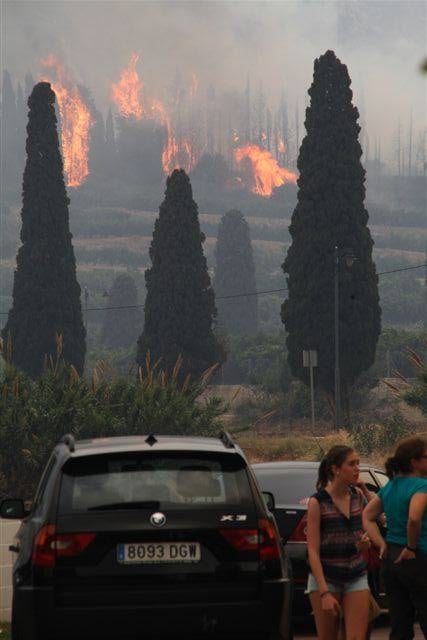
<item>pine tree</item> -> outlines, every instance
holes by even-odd
[[[241,297],[234,299],[228,299],[218,300],[218,298],[243,293],[253,293],[256,289],[255,268],[251,243],[249,226],[240,211],[232,210],[225,214],[221,220],[218,231],[218,238],[215,253],[216,264],[214,284],[215,293],[217,300],[219,324],[225,328],[231,335],[250,335],[257,332],[258,310],[256,296]]]
[[[334,246],[339,247],[339,304],[340,358],[341,378],[344,396],[359,375],[370,367],[374,360],[377,340],[380,332],[380,314],[377,273],[372,258],[373,243],[368,226],[368,214],[364,206],[365,188],[365,173],[360,160],[362,152],[358,139],[359,130],[357,108],[352,105],[351,81],[346,66],[340,62],[332,51],[328,51],[315,61],[313,82],[309,91],[311,102],[306,111],[305,125],[307,133],[302,143],[298,160],[299,178],[298,203],[294,211],[290,227],[292,242],[283,266],[288,285],[288,298],[282,306],[282,319],[287,331],[288,360],[294,375],[307,382],[302,355],[302,349],[314,349],[318,351],[319,366],[316,372],[318,384],[332,394],[334,387]],[[356,260],[350,269],[346,265],[342,255],[350,251],[355,255]]]
[[[56,335],[62,335],[64,359],[79,371],[83,371],[85,352],[85,331],[83,326],[79,285],[76,278],[76,266],[69,228],[68,200],[64,183],[62,161],[59,149],[56,118],[54,109],[55,95],[49,84],[41,82],[35,86],[28,101],[29,113],[26,147],[27,157],[23,180],[23,195],[21,239],[22,243],[17,255],[17,268],[14,275],[13,300],[7,323],[2,333],[4,340],[12,339],[13,364],[35,377],[42,371],[46,354],[55,356],[57,350]]]
[[[145,273],[146,284],[145,319],[143,332],[138,341],[137,363],[144,367],[147,352],[150,351],[152,361],[162,358],[162,366],[170,371],[181,353],[183,360],[182,374],[189,373],[196,377],[209,367],[223,360],[223,354],[213,332],[213,322],[216,314],[214,294],[202,248],[204,237],[200,230],[197,206],[193,199],[190,181],[184,170],[175,170],[167,180],[165,198],[160,207],[159,216],[156,220],[150,251],[152,266]]]
[[[125,273],[116,277],[109,293],[108,304],[109,308],[107,312],[101,338],[103,346],[114,349],[128,348],[135,344],[142,326],[142,318],[141,309],[137,307],[138,303],[138,297],[136,285],[134,280],[130,274]]]

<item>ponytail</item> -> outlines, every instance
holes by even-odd
[[[318,477],[316,485],[316,488],[318,491],[323,488],[327,485],[329,479],[328,472],[328,464],[327,457],[324,457],[321,462],[318,471]]]

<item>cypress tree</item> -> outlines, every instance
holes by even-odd
[[[218,230],[218,237],[215,252],[216,267],[215,272],[214,288],[217,299],[239,293],[253,293],[256,289],[255,269],[250,234],[249,226],[240,211],[231,210],[222,217]],[[217,300],[219,324],[223,326],[233,335],[250,335],[257,332],[258,311],[256,295],[231,299]]]
[[[145,273],[146,285],[145,318],[143,332],[138,341],[137,363],[141,366],[145,365],[146,353],[150,351],[152,361],[162,358],[162,367],[170,371],[180,354],[183,359],[182,374],[191,373],[194,379],[209,367],[223,360],[223,354],[213,332],[213,322],[216,314],[214,294],[202,248],[204,237],[200,230],[197,206],[193,199],[190,181],[184,170],[176,170],[168,177],[164,202],[160,205],[159,215],[156,219],[150,251],[152,266]]]
[[[27,157],[23,180],[23,195],[21,240],[22,244],[17,253],[17,267],[14,275],[13,300],[6,325],[2,333],[5,340],[11,337],[13,352],[12,359],[15,365],[34,377],[41,373],[46,355],[55,356],[57,350],[56,335],[63,335],[63,356],[66,362],[75,366],[79,373],[83,371],[85,352],[85,331],[83,326],[79,285],[76,278],[76,266],[69,228],[68,200],[63,177],[63,166],[58,144],[57,123],[54,107],[55,95],[49,84],[42,82],[35,86],[28,101],[29,111],[26,147]]]
[[[141,310],[137,308],[138,300],[137,288],[134,280],[131,275],[124,273],[116,277],[109,293],[108,304],[109,309],[106,313],[105,323],[102,331],[101,340],[103,346],[113,349],[128,348],[135,344],[139,334],[142,324],[142,317]],[[127,308],[117,308],[119,307],[129,307]]]
[[[316,373],[318,384],[331,394],[334,388],[334,246],[339,247],[339,330],[340,368],[343,397],[348,399],[348,390],[359,375],[374,363],[376,345],[380,332],[380,311],[378,291],[378,278],[372,256],[373,243],[368,226],[368,213],[364,206],[365,188],[365,172],[361,163],[362,150],[358,140],[358,110],[352,103],[351,81],[346,66],[340,62],[332,51],[328,51],[315,61],[313,82],[309,91],[311,102],[306,111],[306,135],[302,142],[298,159],[299,179],[298,203],[293,213],[290,228],[292,242],[282,268],[287,275],[288,297],[282,307],[282,319],[288,332],[287,343],[289,364],[294,375],[307,382],[307,369],[303,368],[302,349],[317,349],[319,365]],[[356,259],[351,269],[346,266],[344,256],[347,252],[353,253]]]

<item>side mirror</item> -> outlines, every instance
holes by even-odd
[[[274,512],[275,508],[275,502],[274,495],[270,492],[263,491],[262,494],[265,503],[270,512]]]
[[[28,513],[25,508],[23,500],[19,499],[6,499],[1,502],[0,507],[0,517],[4,519],[23,519]]]

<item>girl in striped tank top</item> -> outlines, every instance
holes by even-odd
[[[369,544],[362,525],[362,513],[366,500],[361,489],[355,487],[359,481],[359,459],[356,453],[351,447],[339,445],[332,447],[320,464],[317,491],[310,499],[308,506],[307,523],[307,537],[309,562],[311,570],[307,588],[314,613],[319,640],[336,640],[338,636],[340,617],[344,618],[345,636],[346,640],[365,640],[368,626],[369,608],[369,591],[366,566],[361,553]]]

